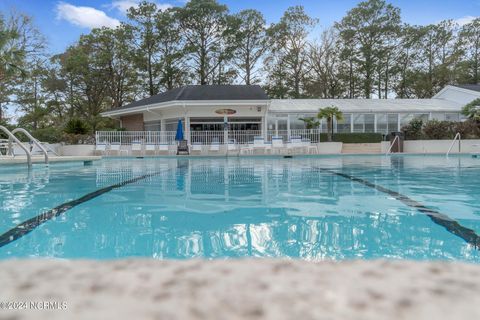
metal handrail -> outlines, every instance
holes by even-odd
[[[450,153],[457,139],[458,139],[458,151],[460,154],[461,150],[461,135],[458,131],[454,138],[451,145],[450,146],[446,154],[446,156],[449,156]]]
[[[30,140],[31,141],[43,152],[45,160],[45,163],[48,164],[49,162],[48,152],[45,149],[40,143],[37,139],[36,139],[26,130],[22,128],[17,128],[11,131],[12,135],[15,135],[15,133],[20,132],[21,132],[27,136]]]
[[[0,126],[0,130],[4,132],[10,139],[14,141],[25,151],[27,158],[27,163],[29,168],[31,168],[32,164],[31,154],[29,150],[25,147],[21,141],[12,134],[6,127],[2,126]]]
[[[399,140],[399,136],[398,135],[396,136],[395,137],[386,153],[386,155],[390,154],[392,149],[395,144],[396,141]]]

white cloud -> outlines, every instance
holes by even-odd
[[[455,20],[455,21],[458,25],[462,26],[467,24],[471,22],[478,17],[472,16],[465,16],[463,17]]]
[[[86,28],[95,28],[104,26],[107,27],[115,27],[119,25],[120,21],[116,19],[110,17],[103,11],[91,7],[79,6],[75,6],[68,3],[63,2],[59,2],[56,7],[57,15],[57,19],[65,20],[75,25]]]
[[[126,14],[129,8],[133,7],[137,7],[141,0],[113,0],[111,4],[111,8],[113,8],[117,10],[123,14]],[[170,4],[166,3],[161,3],[153,1],[157,6],[159,9],[164,10],[174,7]]]

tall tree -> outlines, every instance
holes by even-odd
[[[100,47],[102,44],[95,40],[95,35],[90,34],[82,36],[77,44],[68,48],[66,52],[61,56],[60,60],[62,64],[62,72],[68,77],[71,92],[70,97],[70,101],[72,108],[71,116],[79,117],[87,121],[93,133],[101,126],[104,121],[100,115],[109,106],[108,95],[108,81],[105,57],[101,52]]]
[[[139,86],[138,78],[134,66],[134,62],[131,56],[132,47],[131,45],[133,37],[132,30],[128,26],[120,25],[114,29],[108,28],[94,29],[88,36],[90,44],[97,49],[99,68],[105,69],[106,85],[107,85],[106,92],[109,98],[110,108],[116,108],[134,100]]]
[[[267,61],[268,63],[267,67],[272,71],[279,68],[279,64],[283,65],[281,68],[286,76],[285,82],[290,89],[288,95],[294,98],[298,98],[302,96],[308,72],[307,66],[308,55],[306,50],[308,42],[307,38],[311,30],[318,21],[310,17],[306,14],[302,6],[295,6],[287,9],[279,23],[272,25],[268,31],[270,37],[271,55]],[[279,80],[272,79],[274,83]],[[271,76],[276,74],[271,72]]]
[[[309,83],[307,87],[308,96],[326,98],[337,98],[342,96],[344,92],[344,88],[340,76],[340,64],[341,64],[339,52],[338,39],[338,35],[335,29],[327,29],[322,34],[319,43],[311,43],[309,51],[308,62],[312,75]]]
[[[234,47],[225,41],[228,36],[233,33],[228,17],[228,10],[226,6],[220,4],[215,0],[191,0],[182,8],[176,8],[175,10],[181,32],[185,42],[185,50],[188,55],[190,66],[193,71],[193,80],[203,85],[215,82],[213,75],[221,69],[232,56]],[[221,77],[221,71],[219,76],[217,73],[217,78]]]
[[[243,82],[247,85],[253,84],[259,82],[260,80],[256,73],[258,70],[256,67],[263,57],[267,49],[266,22],[261,12],[252,9],[242,11],[234,16],[234,26],[236,41],[236,49],[234,53],[235,58],[234,59],[235,66],[240,70],[240,76]]]
[[[159,72],[160,76],[159,83],[163,89],[170,90],[185,83],[187,75],[185,57],[185,53],[183,48],[184,44],[184,40],[179,31],[179,24],[176,18],[174,10],[169,9],[164,11],[160,10],[157,12],[156,19],[156,30],[158,38],[159,67]]]
[[[400,15],[400,10],[382,0],[370,0],[359,3],[355,8],[350,10],[347,14],[340,22],[334,25],[339,30],[342,40],[356,46],[353,48],[356,59],[357,71],[362,74],[363,90],[363,97],[370,98],[373,92],[375,81],[375,75],[389,53],[390,43],[397,37],[400,27],[401,20]],[[381,81],[381,78],[376,80]]]
[[[480,83],[480,18],[475,18],[472,22],[467,24],[462,27],[460,34],[460,42],[464,52],[466,68],[467,69],[465,82],[476,84]]]
[[[3,116],[2,110],[5,104],[10,102],[11,98],[15,93],[16,86],[21,83],[21,77],[26,75],[26,64],[31,60],[43,54],[44,45],[45,41],[33,24],[31,18],[23,14],[13,13],[7,18],[0,14],[0,121]]]
[[[156,21],[158,9],[156,4],[154,3],[143,1],[138,6],[130,8],[127,13],[127,16],[132,23],[131,27],[135,35],[134,40],[135,50],[133,51],[136,64],[139,70],[145,74],[147,78],[147,85],[146,92],[151,96],[158,93],[158,87],[156,84],[156,75],[159,68],[159,64],[156,54],[158,51],[158,35],[156,31]]]

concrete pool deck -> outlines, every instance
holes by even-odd
[[[240,319],[435,319],[476,319],[480,317],[480,266],[458,263],[399,261],[381,261],[312,262],[285,260],[213,260],[163,261],[142,259],[101,262],[97,261],[47,260],[13,260],[0,262],[0,301],[4,303],[0,315],[2,319]],[[30,303],[56,303],[60,310],[32,310]],[[6,302],[27,302],[25,310],[7,310]]]
[[[100,156],[49,156],[49,163],[60,162],[72,162],[93,161],[100,160],[103,158]],[[21,156],[11,157],[4,156],[0,158],[0,165],[25,164],[25,166],[27,162],[27,158],[25,156]],[[32,164],[39,164],[44,163],[44,155],[40,156],[32,156]]]

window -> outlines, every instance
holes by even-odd
[[[448,121],[453,121],[458,122],[459,120],[459,114],[457,113],[446,113],[445,116],[445,120]]]
[[[144,125],[144,130],[147,131],[161,131],[161,122],[159,121],[153,121],[149,122],[145,122]]]
[[[375,130],[375,115],[373,114],[364,114],[364,132],[374,132]]]
[[[353,119],[353,132],[364,132],[364,115],[362,114],[354,114]]]
[[[388,119],[388,124],[387,133],[392,133],[390,132],[398,131],[398,114],[389,114],[387,115]]]
[[[388,131],[387,115],[385,114],[377,114],[377,132],[386,134]]]
[[[344,114],[343,116],[343,120],[341,121],[337,121],[337,132],[342,133],[350,133],[351,131],[351,120],[352,114]]]

